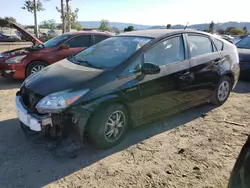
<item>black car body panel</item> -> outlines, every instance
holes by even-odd
[[[102,73],[103,71],[99,69],[95,69],[88,67],[76,65],[71,63],[67,61],[60,61],[62,62],[58,62],[58,65],[52,64],[53,65],[47,67],[32,78],[32,81],[27,81],[26,85],[26,89],[27,88],[40,95],[45,96],[51,93],[52,93],[69,89],[74,89],[72,88],[78,87],[84,84],[94,78],[98,75]],[[48,84],[43,84],[41,83],[46,83]]]
[[[184,109],[209,101],[212,94],[223,75],[227,75],[233,80],[233,88],[238,81],[239,73],[239,61],[236,47],[232,44],[220,38],[201,32],[189,30],[149,30],[124,33],[119,36],[135,36],[152,38],[152,40],[146,44],[117,66],[112,69],[100,69],[72,63],[67,59],[46,68],[24,82],[23,86],[40,95],[45,96],[54,92],[70,89],[78,90],[85,89],[89,89],[89,92],[77,100],[61,114],[68,113],[73,114],[77,113],[80,118],[77,125],[81,138],[83,134],[84,127],[88,125],[88,120],[92,113],[98,110],[105,110],[105,104],[114,103],[122,103],[128,109],[131,120],[137,125],[143,124],[149,122],[167,114],[172,114]],[[140,71],[130,72],[131,68],[136,65],[142,65],[147,59],[147,52],[159,44],[166,43],[171,39],[175,40],[177,37],[179,41],[179,46],[184,48],[182,60],[167,64],[159,65],[161,71],[157,74],[145,75]],[[189,37],[193,35],[201,37],[209,42],[211,48],[211,52],[191,57],[192,54]],[[213,42],[215,38],[223,43],[223,49],[219,49]]]
[[[243,76],[248,76],[250,79],[250,49],[238,49],[239,57],[240,64],[241,74]]]
[[[250,78],[250,36],[247,36],[245,37],[237,43],[236,44],[236,45],[238,49],[239,59],[241,72],[241,76],[246,78]]]

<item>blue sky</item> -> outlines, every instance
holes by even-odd
[[[99,21],[102,19],[107,19],[110,21],[132,23],[136,24],[153,25],[181,24],[190,23],[190,24],[205,23],[211,22],[212,19],[214,22],[239,21],[250,21],[250,17],[249,4],[247,0],[239,0],[231,2],[224,0],[211,0],[207,1],[197,0],[72,0],[71,5],[74,9],[79,7],[79,21]],[[33,24],[33,15],[25,10],[20,9],[24,2],[24,0],[9,0],[5,1],[2,1],[0,5],[0,17],[9,16],[15,17],[20,24]],[[44,3],[45,11],[38,13],[38,21],[39,23],[44,20],[53,19],[60,23],[60,14],[56,11],[55,7],[60,5],[60,0],[50,0],[50,2]]]

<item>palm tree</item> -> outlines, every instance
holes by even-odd
[[[61,0],[61,11],[62,25],[62,32],[63,34],[66,30],[66,28],[64,27],[66,27],[65,23],[65,19],[64,8],[64,0]]]
[[[67,17],[67,32],[70,32],[71,28],[70,14],[70,10],[69,1],[71,0],[66,0],[66,4],[67,14],[66,13]]]

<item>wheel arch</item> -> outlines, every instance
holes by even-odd
[[[48,63],[48,62],[44,60],[38,60],[40,59],[36,60],[33,60],[29,62],[26,66],[25,71],[25,77],[27,77],[27,75],[28,67],[33,63],[38,62],[42,62],[48,64],[46,65],[50,65],[50,63]]]
[[[92,111],[87,121],[84,129],[84,133],[86,133],[90,124],[91,119],[95,114],[95,113],[103,108],[104,110],[106,106],[113,104],[119,104],[123,105],[126,109],[128,114],[129,122],[129,127],[132,127],[134,123],[133,124],[134,120],[132,113],[132,110],[129,104],[125,101],[118,95],[109,95],[111,96],[106,96],[93,102],[90,106],[89,104],[88,110]]]
[[[234,73],[231,71],[227,71],[223,73],[222,76],[228,76],[231,80],[232,84],[231,82],[232,85],[231,86],[233,87],[235,83]]]

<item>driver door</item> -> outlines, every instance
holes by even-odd
[[[180,107],[190,102],[190,99],[187,92],[185,91],[189,86],[190,80],[192,80],[192,75],[189,74],[190,64],[189,60],[186,57],[183,36],[181,35],[177,35],[172,37],[158,43],[149,50],[145,52],[144,57],[144,63],[152,63],[160,66],[161,71],[157,74],[151,75],[146,75],[139,83],[140,91],[142,99],[143,111],[142,121],[146,121],[149,119],[153,119],[162,113],[167,112],[171,114],[175,112]]]

